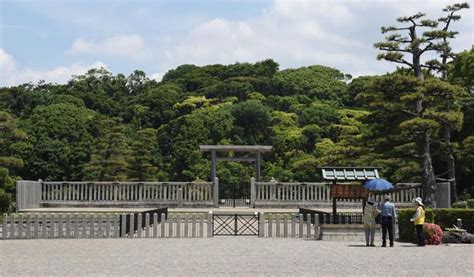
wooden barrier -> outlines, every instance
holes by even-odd
[[[331,203],[332,199],[331,194],[331,183],[300,183],[278,182],[274,181],[266,182],[256,182],[252,177],[251,184],[251,191],[255,193],[251,198],[251,207],[267,207],[290,206],[296,207],[300,206],[316,204]],[[417,184],[396,184],[405,187],[389,193],[394,203],[399,204],[410,204],[414,198],[421,195],[421,187]],[[362,203],[362,199],[343,199],[339,202]],[[368,197],[377,198],[373,193],[369,193]]]
[[[167,217],[165,213],[111,214],[87,214],[83,213],[67,214],[14,214],[10,215],[4,214],[0,238],[4,240],[11,239],[45,239],[116,238],[198,238],[213,237],[213,215],[211,211],[206,217],[204,213],[196,214],[171,214]],[[319,222],[318,215],[304,214],[265,214],[261,213],[258,217],[258,236],[272,238],[292,238],[319,239]],[[124,220],[128,215],[128,221]]]
[[[16,185],[17,191],[17,212],[42,207],[58,206],[62,207],[73,206],[143,206],[157,205],[176,206],[214,206],[215,197],[213,195],[213,187],[218,185],[217,177],[214,183],[210,182],[74,182],[32,181],[18,181]]]

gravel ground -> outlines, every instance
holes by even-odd
[[[251,237],[221,237],[209,239],[134,239],[22,240],[0,241],[0,276],[104,276],[109,275],[132,276],[207,276],[211,275],[238,276],[328,276],[352,275],[381,276],[471,276],[474,271],[474,246],[470,245],[429,246],[421,248],[408,244],[397,243],[394,248],[368,248],[359,243],[303,240],[295,239],[266,239]]]

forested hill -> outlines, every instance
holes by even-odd
[[[244,63],[205,66],[183,65],[167,72],[161,82],[148,79],[142,71],[136,71],[127,77],[121,74],[114,75],[104,69],[91,70],[87,74],[74,77],[65,85],[43,83],[22,85],[0,89],[0,124],[1,128],[0,177],[4,191],[10,191],[14,178],[54,180],[179,180],[210,179],[210,158],[199,151],[199,144],[273,145],[273,152],[264,155],[263,181],[273,177],[281,181],[320,181],[318,166],[327,165],[368,166],[381,166],[384,177],[392,181],[419,181],[419,168],[410,129],[401,123],[408,118],[401,111],[397,90],[407,89],[416,79],[404,73],[353,78],[336,69],[318,65],[284,70],[273,60],[265,60],[254,64]],[[473,132],[474,111],[471,98],[462,87],[457,87],[453,94],[463,99],[464,107],[460,107],[464,118],[451,137],[457,146],[456,157],[459,190],[464,191],[471,188],[474,141]],[[254,164],[223,162],[218,165],[218,175],[223,184],[233,185],[248,182],[254,171]],[[440,173],[446,170],[441,142],[432,141],[435,172]],[[435,122],[430,130],[435,136],[440,129]],[[457,83],[462,84],[462,72]],[[391,108],[379,103],[393,104]]]

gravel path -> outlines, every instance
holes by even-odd
[[[357,243],[303,240],[295,239],[266,239],[250,237],[225,237],[208,239],[118,239],[50,240],[24,240],[0,241],[0,276],[89,276],[93,275],[160,276],[201,276],[205,275],[234,276],[253,276],[257,275],[286,276],[368,275],[373,276],[471,276],[474,271],[474,246],[469,245],[430,246],[423,248],[414,247],[410,244],[397,243],[394,248],[368,248]]]

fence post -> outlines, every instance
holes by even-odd
[[[130,213],[130,218],[129,216],[130,220],[129,225],[130,229],[129,230],[129,234],[130,238],[134,238],[134,228],[135,222],[134,224],[135,218],[133,217],[135,217],[134,213]]]
[[[137,218],[137,237],[140,238],[142,237],[142,213],[138,213]]]
[[[70,238],[71,236],[71,215],[72,214],[68,213],[66,215],[66,232],[65,236],[66,238]]]
[[[275,215],[275,223],[276,227],[275,229],[276,233],[276,237],[279,238],[280,236],[280,230],[281,232],[280,228],[281,226],[280,219],[280,214],[278,213],[276,214]]]
[[[209,211],[208,215],[207,224],[207,237],[213,237],[213,215],[212,211]]]
[[[272,218],[273,216],[270,212],[268,215],[268,230],[267,237],[270,237],[270,239],[273,235],[273,220]]]
[[[160,222],[161,226],[161,232],[160,236],[163,238],[165,237],[165,233],[166,215],[163,213],[162,212],[160,216],[161,218]]]
[[[205,214],[201,213],[199,215],[199,237],[203,237],[204,235],[204,215]]]
[[[38,209],[39,208],[42,200],[42,180],[40,179],[39,178],[36,184],[35,197],[35,205]]]
[[[77,213],[75,213],[74,218],[74,238],[79,238],[79,214]],[[84,222],[83,225],[84,227]]]
[[[297,215],[293,214],[291,216],[291,237],[294,238],[296,237],[296,216]]]
[[[308,213],[306,216],[307,230],[307,236],[305,237],[310,238],[311,238],[311,214]]]
[[[183,235],[186,239],[188,236],[189,229],[188,222],[189,214],[188,216],[187,212],[184,216],[185,216],[184,219],[184,235]]]
[[[270,200],[276,200],[276,189],[277,181],[272,177],[270,181],[271,185],[270,186]]]
[[[39,235],[39,215],[40,214],[36,213],[34,215],[34,233],[33,237],[37,239],[40,238]]]
[[[159,214],[155,213],[153,215],[153,237],[156,238],[157,238],[158,234],[158,215]]]
[[[299,215],[299,232],[298,236],[299,238],[303,238],[303,219],[304,221],[303,215],[301,212]]]
[[[17,238],[16,235],[16,227],[17,215],[15,214],[13,214],[11,218],[10,225],[10,238]]]
[[[319,240],[319,214],[315,213],[317,214],[314,214],[314,238],[315,240]]]
[[[150,232],[150,213],[147,212],[145,215],[145,237],[148,238],[149,238]]]
[[[196,237],[196,215],[194,212],[192,215],[192,233],[191,237],[194,238]]]
[[[106,227],[105,236],[106,238],[110,238],[111,236],[111,221],[113,217],[109,216],[111,215],[107,213],[108,214],[105,214]]]
[[[214,182],[213,187],[213,197],[214,207],[218,208],[219,194],[219,182],[218,177],[215,177],[213,181]]]
[[[251,189],[250,193],[251,191],[250,206],[251,208],[255,208],[256,194],[256,188],[255,179],[253,176],[251,179]]]
[[[2,239],[7,239],[7,232],[8,234],[7,226],[8,216],[5,212],[3,215],[2,232]]]
[[[48,238],[48,230],[47,226],[48,218],[48,214],[42,214],[42,218],[41,233],[43,239],[44,237],[44,239]]]
[[[120,230],[121,232],[120,237],[124,238],[126,235],[126,219],[127,215],[126,214],[122,214],[120,215],[121,217],[121,226]]]
[[[31,231],[32,223],[31,214],[27,214],[26,229],[25,235],[26,239],[30,239],[31,237],[31,233],[32,235]]]
[[[178,204],[178,208],[182,208],[183,195],[183,191],[182,187],[179,187],[177,191],[178,195],[177,196]]]
[[[88,197],[88,201],[91,202],[92,202],[92,189],[93,183],[89,183],[87,184],[88,186],[88,190],[89,192]]]
[[[64,233],[63,232],[63,221],[64,217],[62,213],[61,212],[58,216],[58,238],[63,238]]]
[[[258,212],[259,226],[259,237],[265,237],[265,217],[264,212],[260,212],[259,214]]]
[[[21,181],[17,181],[16,184],[16,211],[17,213],[23,209],[22,192],[23,192],[22,190]]]

